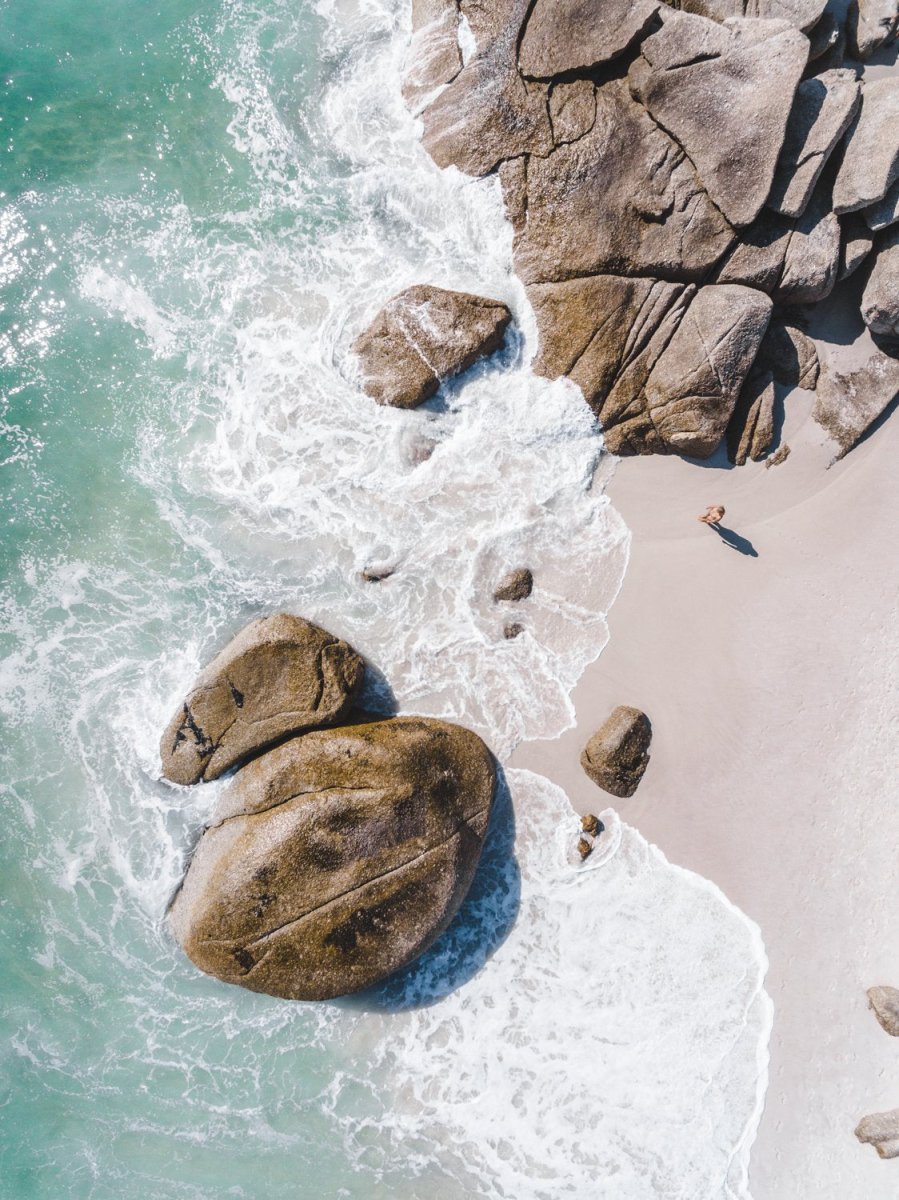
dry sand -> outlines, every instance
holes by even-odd
[[[672,860],[712,880],[761,927],[770,959],[768,988],[775,1005],[769,1091],[752,1162],[753,1200],[894,1200],[899,1194],[899,1161],[884,1162],[852,1135],[863,1114],[899,1106],[899,1040],[884,1033],[868,1010],[864,989],[874,984],[899,984],[899,807],[896,684],[899,578],[899,412],[829,470],[831,451],[810,415],[812,395],[794,390],[786,396],[785,440],[793,451],[782,465],[729,469],[719,456],[711,466],[659,458],[621,461],[608,491],[633,533],[630,565],[610,618],[611,642],[574,692],[578,726],[559,739],[523,745],[513,760],[561,783],[582,812],[610,803],[580,770],[579,754],[588,737],[616,703],[634,704],[648,712],[655,728],[650,767],[635,798],[612,804]],[[732,548],[694,518],[707,504],[719,502],[727,508],[724,524],[752,544],[756,557]],[[854,350],[844,345],[834,350],[846,364]]]

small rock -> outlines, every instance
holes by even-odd
[[[595,838],[603,832],[605,828],[603,823],[595,814],[586,814],[582,816],[581,822],[582,830],[587,834]]]
[[[765,464],[766,469],[779,465],[785,461],[789,456],[791,452],[790,446],[784,443],[771,455],[766,459]]]
[[[585,860],[593,851],[593,843],[582,836],[578,841],[577,848],[579,854],[582,860]]]
[[[634,794],[645,772],[649,759],[649,748],[652,734],[650,721],[644,712],[632,707],[619,705],[589,741],[581,756],[581,765],[590,778],[599,786],[617,797],[626,798]]]
[[[361,577],[365,582],[372,583],[378,583],[389,578],[394,574],[396,569],[393,565],[375,565],[364,568],[360,573]]]
[[[754,369],[770,370],[775,380],[789,387],[798,387],[813,391],[817,385],[820,370],[817,348],[812,339],[783,315],[778,314],[772,319],[761,345]]]
[[[870,1006],[882,1028],[892,1036],[899,1036],[899,989],[888,986],[876,986],[867,991]]]
[[[524,632],[525,628],[521,623],[507,623],[504,628],[504,638],[507,640],[514,640]]]
[[[899,1157],[899,1108],[887,1112],[871,1114],[861,1120],[855,1130],[855,1135],[860,1142],[873,1145],[881,1158],[888,1159]]]
[[[524,75],[536,78],[549,78],[566,72],[591,69],[620,55],[647,26],[659,8],[659,0],[603,0],[599,5],[586,3],[582,0],[537,0],[526,23],[518,61]]]
[[[533,576],[531,570],[527,568],[518,568],[510,571],[500,582],[494,592],[493,597],[495,601],[503,601],[518,602],[528,598],[531,594],[533,589]]]

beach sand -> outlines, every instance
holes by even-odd
[[[630,565],[610,618],[611,642],[574,692],[577,726],[556,740],[522,745],[512,764],[533,768],[565,787],[579,811],[598,811],[611,801],[583,774],[578,757],[589,736],[617,703],[636,705],[648,712],[654,727],[651,764],[635,797],[611,804],[673,861],[709,878],[761,928],[770,960],[768,989],[775,1006],[769,1091],[751,1166],[753,1200],[894,1200],[899,1193],[899,1162],[884,1162],[852,1135],[864,1113],[899,1107],[899,1039],[889,1038],[867,1008],[866,987],[899,983],[899,926],[895,914],[899,836],[896,742],[899,454],[899,416],[895,415],[829,470],[832,449],[810,417],[813,396],[795,390],[786,395],[784,437],[793,452],[781,465],[730,469],[720,455],[709,465],[656,457],[621,461],[608,491],[633,533]],[[725,504],[725,525],[752,545],[755,556],[732,548],[694,518],[708,503]],[[847,363],[853,347],[831,348]]]

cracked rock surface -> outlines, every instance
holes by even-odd
[[[163,775],[172,782],[184,785],[213,780],[229,769],[290,734],[339,721],[349,711],[364,679],[364,661],[348,644],[307,621],[283,612],[251,623],[202,671],[184,702],[174,714],[160,741]]]
[[[402,717],[310,732],[282,744],[243,768],[225,790],[194,854],[170,913],[171,930],[196,967],[226,982],[287,999],[321,1000],[362,990],[415,959],[446,928],[468,891],[483,845],[495,789],[495,770],[490,752],[476,735],[458,726],[428,718]]]

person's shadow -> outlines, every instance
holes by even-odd
[[[758,553],[751,541],[732,530],[719,524],[711,526],[719,536],[724,544],[744,555],[751,557],[758,557]]]

